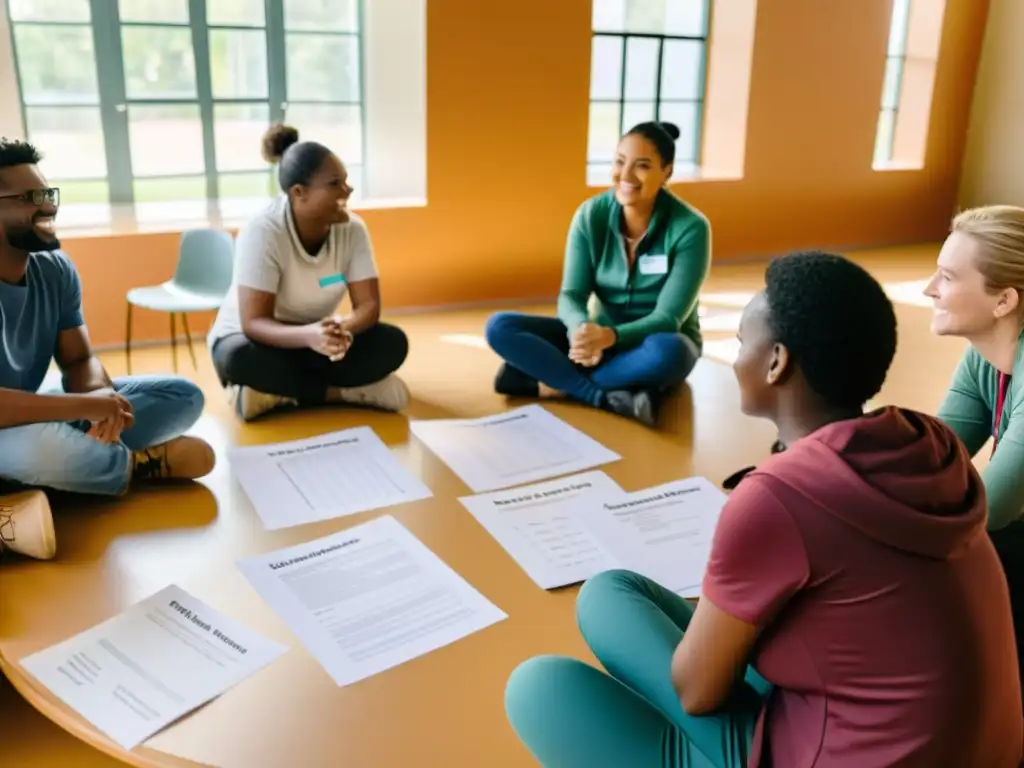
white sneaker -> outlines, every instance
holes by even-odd
[[[230,395],[230,399],[233,403],[237,414],[243,421],[249,421],[280,407],[299,405],[295,399],[264,393],[245,386],[234,386]]]
[[[44,492],[40,490],[30,490],[0,497],[0,552],[6,549],[35,559],[44,560],[52,559],[56,552],[56,543],[53,522],[49,502]]]
[[[410,393],[406,384],[397,375],[391,374],[380,381],[360,387],[339,388],[340,396],[343,402],[382,409],[390,411],[399,411],[406,407],[409,401]]]

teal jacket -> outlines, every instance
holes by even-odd
[[[982,474],[988,500],[988,530],[997,530],[1020,518],[1024,512],[1024,334],[1022,334],[1000,423],[997,427],[997,448]],[[971,346],[963,356],[954,374],[951,385],[938,413],[938,417],[955,431],[973,457],[992,436],[998,386],[998,371]]]
[[[649,228],[637,247],[637,258],[630,270],[621,226],[622,209],[612,190],[583,202],[572,220],[566,250],[562,285],[558,303],[558,315],[571,334],[580,323],[591,321],[614,329],[617,334],[616,348],[630,348],[638,345],[649,335],[660,332],[683,333],[703,348],[698,313],[699,292],[711,266],[711,228],[705,216],[663,188],[656,200]]]

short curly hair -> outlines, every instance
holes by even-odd
[[[881,285],[862,267],[839,255],[814,250],[795,252],[773,260],[767,268],[765,293],[769,312],[769,325],[776,341],[785,345],[801,369],[810,387],[830,404],[840,407],[861,407],[881,389],[895,354],[897,343],[897,322],[893,306]]]
[[[35,146],[25,141],[3,137],[0,140],[0,168],[4,168],[22,165],[37,165],[43,157]]]

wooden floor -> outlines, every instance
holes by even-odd
[[[407,330],[412,340],[410,358],[401,373],[415,392],[418,418],[485,415],[507,407],[504,399],[494,395],[490,387],[497,361],[481,336],[484,319],[491,310],[463,310],[392,318]],[[856,257],[885,284],[896,305],[901,328],[897,358],[878,402],[892,402],[934,413],[965,344],[957,340],[934,338],[929,331],[929,304],[919,291],[933,268],[937,245],[874,252]],[[0,763],[21,768],[68,766],[87,768],[121,765],[116,761],[88,747],[40,715],[0,677]],[[763,265],[715,267],[702,295],[702,321],[706,339],[706,358],[699,366],[719,366],[731,363],[736,350],[735,333],[740,311],[751,294],[762,286]],[[196,430],[214,444],[220,457],[228,445],[284,439],[266,423],[243,426],[234,419],[218,387],[204,347],[200,346],[198,371],[193,370],[186,352],[181,357],[181,373],[193,377],[207,393],[209,407]],[[136,374],[170,370],[170,349],[152,348],[137,352],[133,361]],[[102,358],[113,376],[124,374],[124,358],[120,353],[104,353]],[[692,418],[688,409],[681,409],[669,431],[686,431]],[[58,540],[74,528],[62,518],[58,518]],[[688,404],[693,410],[722,407],[706,400]],[[735,392],[723,394],[723,402],[734,408]],[[4,611],[5,590],[0,586],[0,612]],[[551,313],[551,306],[526,308]],[[699,434],[701,440],[714,440],[713,434]],[[224,460],[216,472],[226,472]],[[443,366],[438,364],[440,356],[447,358]],[[132,505],[130,498],[119,504]],[[4,582],[0,565],[0,585]]]

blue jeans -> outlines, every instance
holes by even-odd
[[[134,425],[121,434],[119,443],[103,444],[87,435],[88,422],[44,422],[0,429],[0,478],[22,485],[46,487],[61,491],[112,496],[120,495],[127,489],[130,479],[132,453],[166,442],[181,435],[197,421],[204,407],[204,396],[197,386],[184,378],[160,376],[130,376],[113,380],[114,388],[131,403],[135,420]]]
[[[577,599],[577,616],[580,632],[606,672],[565,656],[542,656],[525,661],[512,673],[506,688],[506,713],[516,733],[544,768],[742,768],[746,767],[757,719],[772,686],[749,667],[745,681],[737,686],[731,701],[719,711],[701,716],[686,715],[670,678],[671,660],[695,609],[685,599],[634,573],[622,570],[602,572],[585,583]]]
[[[697,346],[689,337],[679,333],[656,333],[649,336],[637,347],[620,351],[606,350],[600,363],[592,369],[576,365],[568,357],[569,341],[567,328],[558,318],[528,315],[514,312],[501,312],[489,317],[484,334],[490,347],[511,366],[520,372],[574,399],[600,407],[606,392],[618,390],[647,389],[659,390],[685,381],[700,356]]]

